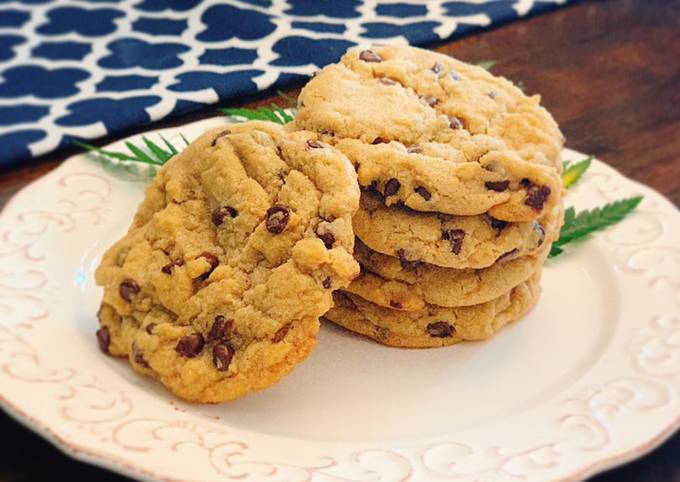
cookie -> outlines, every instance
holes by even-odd
[[[400,202],[414,209],[460,215],[475,215],[488,212],[496,218],[508,221],[526,221],[540,217],[554,207],[560,194],[561,150],[564,139],[550,114],[542,107],[538,96],[528,97],[508,81],[482,69],[437,53],[406,46],[385,46],[370,50],[352,49],[342,58],[341,63],[326,67],[305,86],[300,94],[295,127],[319,132],[326,141],[335,143],[354,163],[358,171],[360,185],[374,187],[384,194],[388,205]]]
[[[448,346],[465,340],[484,340],[490,337],[511,321],[519,320],[534,307],[540,296],[540,274],[536,274],[530,279],[497,298],[482,304],[464,307],[448,308],[427,305],[420,311],[398,311],[378,306],[354,295],[340,291],[334,293],[335,306],[323,317],[351,331],[364,335],[386,345],[399,347],[420,348]]]
[[[354,255],[362,267],[361,273],[349,286],[346,291],[380,306],[398,310],[413,311],[421,310],[428,304],[446,307],[471,306],[489,301],[498,297],[530,278],[533,274],[539,271],[550,249],[550,243],[546,241],[541,249],[534,254],[494,264],[487,268],[459,270],[439,267],[424,263],[403,263],[397,258],[381,254],[371,250],[358,240],[355,245]]]
[[[537,251],[559,226],[559,209],[539,221],[510,223],[498,220],[486,215],[472,216],[458,216],[418,212],[400,206],[385,207],[379,194],[364,190],[361,196],[360,207],[353,219],[354,232],[365,245],[377,252],[395,257],[405,262],[424,262],[438,266],[458,269],[485,268],[497,262],[531,254]]]
[[[97,335],[102,350],[116,356],[126,356],[136,371],[157,379],[178,396],[194,402],[218,402],[230,400],[275,383],[308,355],[315,342],[320,317],[332,305],[332,290],[347,286],[359,271],[352,254],[354,238],[350,221],[360,201],[355,172],[346,157],[308,132],[287,133],[277,124],[252,122],[207,132],[162,167],[150,186],[127,234],[106,252],[96,272],[96,283],[104,288]]]
[[[337,142],[336,147],[346,154],[357,168],[359,183],[381,193],[386,205],[402,204],[419,211],[428,211],[469,216],[487,212],[495,218],[507,221],[530,221],[553,209],[560,199],[560,178],[554,169],[533,165],[521,160],[515,152],[507,150],[498,150],[487,152],[480,157],[468,161],[448,145],[430,142],[408,147],[398,141],[392,141],[373,145],[352,139],[345,139]],[[457,139],[456,144],[463,142]]]

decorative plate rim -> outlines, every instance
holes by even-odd
[[[478,448],[472,442],[468,445],[458,442],[433,440],[425,448],[415,449],[409,446],[394,448],[386,441],[382,447],[335,451],[333,455],[313,457],[317,464],[296,466],[279,461],[245,462],[261,471],[257,473],[236,470],[230,461],[250,449],[246,442],[228,442],[240,446],[237,451],[212,455],[216,447],[204,446],[209,460],[218,475],[224,479],[262,476],[263,469],[267,476],[279,476],[291,471],[291,480],[367,480],[367,476],[375,475],[380,478],[371,480],[405,480],[427,476],[446,478],[457,477],[461,480],[545,480],[576,481],[634,459],[654,449],[680,428],[680,391],[679,387],[680,369],[668,372],[665,365],[652,365],[665,356],[673,361],[680,358],[680,345],[673,340],[680,335],[680,284],[667,277],[655,277],[653,271],[660,261],[653,257],[652,246],[668,251],[680,267],[680,250],[663,240],[670,237],[669,230],[680,234],[680,216],[675,208],[659,193],[622,175],[599,161],[594,163],[592,171],[599,177],[596,188],[606,201],[628,192],[645,193],[647,200],[639,221],[653,231],[658,230],[657,238],[636,243],[616,241],[626,231],[623,227],[602,235],[598,242],[610,245],[618,258],[617,265],[631,276],[639,276],[647,290],[663,288],[666,281],[677,292],[668,316],[658,315],[632,326],[634,334],[642,333],[643,343],[638,352],[631,352],[639,372],[631,372],[607,382],[599,382],[580,393],[570,394],[563,402],[589,406],[593,420],[588,422],[575,420],[582,412],[564,415],[567,423],[591,423],[601,431],[605,426],[603,420],[633,411],[640,402],[644,410],[671,408],[662,421],[657,420],[653,432],[631,446],[617,449],[607,445],[595,449],[603,449],[601,455],[592,461],[577,463],[570,459],[571,470],[553,470],[556,454],[568,456],[569,438],[514,454],[503,453],[504,447],[487,446],[487,458],[499,458],[506,464],[477,474],[463,474],[452,472],[451,467],[465,465],[465,457],[474,457]],[[49,441],[67,455],[79,460],[102,466],[125,475],[150,480],[177,481],[204,480],[206,476],[198,475],[198,479],[174,477],[145,466],[127,453],[118,454],[113,446],[97,450],[77,440],[85,435],[74,435],[62,426],[55,427],[54,421],[36,416],[23,409],[8,395],[0,392],[0,404],[8,414]],[[70,168],[77,166],[81,172],[84,154],[71,157],[50,173],[20,190],[5,206],[0,217],[0,258],[8,253],[3,249],[11,242],[13,222],[8,222],[8,231],[1,227],[16,203],[40,183],[67,177]],[[0,324],[0,377],[10,375],[17,365],[11,365],[17,356],[38,359],[38,355],[15,351],[9,362],[2,347],[17,342],[10,329],[17,329],[13,323]],[[205,435],[218,433],[209,421],[188,413],[179,421],[164,421],[174,430],[181,431],[183,424],[191,424],[202,443]],[[144,134],[162,133],[167,136],[191,129],[197,131],[209,126],[227,125],[225,118],[212,118],[177,127],[150,131]],[[373,467],[378,455],[390,458],[389,463],[402,464],[402,473],[392,467],[381,475]],[[666,391],[663,405],[656,406],[648,398],[654,398],[644,390],[656,390],[662,385]],[[0,296],[5,297],[14,290],[3,285],[0,272]],[[110,394],[107,403],[117,404],[122,392]],[[634,337],[623,342],[619,349],[631,349],[630,344],[637,342]],[[295,444],[310,443],[303,440],[277,437]],[[92,163],[87,173],[102,172],[96,164]],[[538,475],[532,470],[532,465],[548,470]],[[331,444],[319,442],[311,443],[330,449]],[[124,139],[111,144],[116,147],[121,146]],[[442,467],[442,461],[448,462],[447,471]],[[574,151],[564,151],[568,155],[575,155]],[[670,215],[674,222],[664,221]],[[101,401],[95,396],[92,403]],[[185,436],[191,438],[188,428]],[[526,413],[514,418],[527,417]],[[640,378],[633,381],[632,374]],[[140,138],[137,134],[128,139]],[[175,443],[191,443],[181,440]]]

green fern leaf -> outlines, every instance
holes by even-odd
[[[173,156],[177,154],[178,152],[177,150],[172,143],[169,142],[164,136],[160,135],[161,138]],[[184,139],[185,141],[186,143],[186,139]]]
[[[606,229],[608,227],[618,223],[635,210],[642,200],[643,196],[637,196],[631,198],[615,201],[602,206],[576,213],[575,209],[571,207],[565,210],[565,221],[560,233],[560,238],[554,242],[551,250],[550,257],[557,256],[563,252],[562,246],[584,238],[594,232]]]
[[[488,71],[492,71],[491,70],[497,62],[495,61],[480,61],[482,62],[478,62],[476,65]]]
[[[163,164],[172,157],[173,154],[164,150],[159,146],[153,142],[148,139],[147,137],[143,136],[142,139],[147,147],[154,155],[158,161]]]
[[[178,153],[178,149],[169,141],[161,135],[161,139],[168,149],[167,151],[156,143],[144,136],[142,138],[145,147],[149,150],[150,154],[144,151],[141,147],[130,142],[124,142],[131,154],[103,149],[81,141],[77,141],[74,143],[90,152],[97,153],[109,159],[120,161],[128,161],[147,164],[154,166],[161,166]],[[179,134],[187,146],[189,142],[183,135]]]
[[[137,158],[124,153],[113,151],[106,150],[90,144],[83,142],[79,141],[75,141],[74,144],[90,152],[95,152],[103,156],[122,161],[134,161],[139,162]]]
[[[565,188],[570,188],[576,184],[590,167],[592,162],[592,155],[572,165],[568,160],[563,163],[563,169],[562,180]]]

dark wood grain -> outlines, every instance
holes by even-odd
[[[655,188],[670,198],[676,205],[680,203],[680,59],[680,0],[613,0],[597,2],[583,2],[556,11],[465,38],[431,47],[468,61],[497,60],[494,72],[522,82],[529,93],[541,93],[545,104],[559,122],[567,138],[568,147],[597,156],[631,177]],[[0,415],[0,431],[4,440],[0,466],[0,482],[71,480],[76,481],[123,481],[128,479],[71,460],[45,442],[4,415]],[[593,478],[591,482],[680,482],[680,435],[676,435],[653,453],[633,463]],[[0,205],[23,186],[53,169],[71,153],[61,153],[42,158],[25,167],[0,172]],[[208,109],[177,120],[155,124],[153,128],[179,124],[214,115],[214,109]],[[272,99],[266,96],[243,101],[250,105],[267,103]]]

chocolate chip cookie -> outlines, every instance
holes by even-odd
[[[534,254],[496,263],[487,268],[479,269],[456,269],[444,268],[424,263],[413,263],[403,262],[396,258],[372,251],[359,240],[355,243],[354,255],[362,267],[362,272],[345,290],[377,305],[397,310],[414,311],[422,310],[427,304],[449,307],[469,306],[487,302],[500,296],[528,279],[534,274],[539,272],[550,249],[550,244],[547,240],[541,249]]]
[[[387,204],[402,203],[416,210],[440,212],[457,215],[475,215],[487,212],[497,219],[508,221],[526,221],[539,218],[555,206],[560,193],[561,151],[564,139],[550,114],[542,107],[538,96],[527,96],[506,79],[494,76],[483,69],[434,52],[405,46],[383,46],[371,50],[351,49],[338,64],[326,67],[303,88],[299,98],[299,111],[293,126],[319,132],[327,142],[335,143],[356,164],[360,185],[380,190]]]
[[[346,157],[309,131],[288,133],[274,123],[252,122],[207,132],[163,167],[149,187],[127,234],[106,252],[96,273],[96,283],[104,288],[97,337],[102,350],[116,356],[126,356],[136,371],[157,379],[178,396],[194,402],[218,402],[230,400],[275,383],[303,360],[314,346],[320,317],[332,304],[331,291],[348,285],[358,272],[358,265],[351,255],[354,241],[351,219],[359,204],[359,190],[354,169]]]
[[[553,233],[559,226],[561,217],[557,208],[539,220],[510,223],[486,215],[472,216],[457,216],[433,213],[424,213],[397,206],[385,207],[379,194],[365,190],[361,196],[360,207],[353,219],[354,230],[358,238],[367,246],[377,252],[398,258],[405,262],[423,262],[439,266],[458,269],[485,268],[497,262],[534,253],[545,244],[546,238],[552,240]]]
[[[490,337],[507,324],[522,317],[532,309],[537,302],[541,291],[539,273],[533,277],[492,301],[472,306],[448,308],[429,305],[418,311],[398,311],[375,305],[355,295],[340,291],[334,293],[335,306],[323,317],[351,331],[367,336],[385,345],[401,347],[419,348],[447,346],[466,340],[483,340]]]

